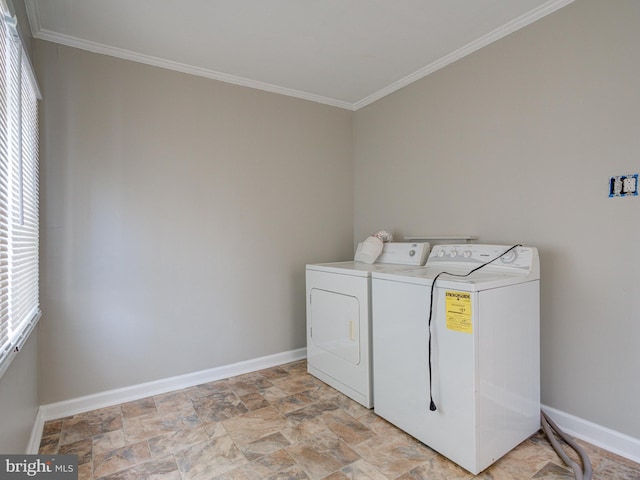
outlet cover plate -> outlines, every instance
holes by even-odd
[[[638,196],[638,174],[631,174],[629,175],[623,175],[611,177],[609,181],[609,197]]]

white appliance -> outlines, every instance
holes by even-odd
[[[372,276],[373,378],[376,413],[472,473],[477,474],[538,430],[540,425],[539,374],[539,262],[537,249],[519,246],[504,254],[508,245],[434,245],[425,267],[396,273],[373,272]],[[493,262],[466,276],[439,275],[431,295],[434,278],[442,271],[463,275],[494,258]],[[430,395],[437,410],[430,410]],[[432,303],[431,326],[429,330],[431,299]],[[431,349],[428,343],[431,330]]]
[[[386,243],[377,263],[369,264],[354,261],[320,264],[310,264],[306,266],[307,323],[307,358],[308,372],[368,408],[373,406],[371,359],[371,303],[370,296],[372,272],[397,272],[415,268],[425,263],[429,250],[429,243],[399,243]]]

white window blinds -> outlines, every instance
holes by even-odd
[[[23,48],[16,29],[15,20],[9,17],[4,5],[0,5],[2,20],[0,24],[0,376],[4,373],[16,352],[22,347],[40,317],[39,296],[39,266],[38,132],[37,88],[27,56],[23,54]]]

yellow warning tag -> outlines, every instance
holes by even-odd
[[[472,333],[472,311],[470,293],[466,292],[446,291],[445,294],[446,320],[446,328],[452,330],[467,333]]]

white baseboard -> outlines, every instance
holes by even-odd
[[[543,405],[542,408],[547,415],[564,431],[571,436],[631,460],[640,464],[640,439],[635,438],[593,423],[583,419],[547,406]]]
[[[306,347],[295,350],[271,355],[192,373],[117,389],[59,402],[41,405],[38,412],[32,431],[27,453],[37,453],[42,436],[45,421],[62,418],[84,412],[128,402],[154,395],[157,395],[209,382],[223,379],[276,366],[306,358]]]
[[[143,398],[255,371],[299,360],[306,358],[306,348],[302,348],[290,351],[174,377],[99,393],[83,397],[50,404],[41,405],[34,423],[27,453],[34,454],[38,452],[45,421],[66,417],[88,411],[137,400]],[[640,439],[632,437],[544,405],[543,409],[560,428],[572,436],[638,463],[640,463]]]
[[[38,411],[34,424],[32,428],[31,435],[27,447],[26,454],[37,454],[39,450],[39,446],[41,441],[45,421],[42,415],[41,408]]]

